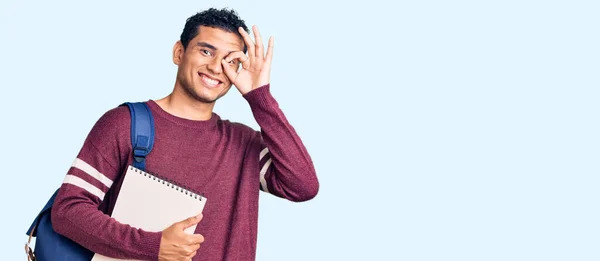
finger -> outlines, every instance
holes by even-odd
[[[178,223],[182,226],[182,229],[186,229],[190,227],[199,223],[202,219],[203,215],[202,214],[196,215],[198,216],[188,218]]]
[[[192,260],[192,259],[197,253],[197,251],[192,252],[190,255],[188,255],[185,257],[186,259],[184,260]]]
[[[248,49],[248,55],[252,60],[255,55],[255,47],[254,43],[246,31],[241,27],[239,27],[238,31],[239,31]]]
[[[190,255],[197,251],[200,247],[200,244],[195,244],[197,245],[188,246],[183,249],[182,254],[188,256],[186,255]]]
[[[187,261],[192,259],[197,253],[197,249],[195,248],[189,247],[185,247],[187,248],[183,248],[182,251],[179,252],[180,256],[180,259],[177,260],[185,260]]]
[[[246,60],[247,56],[241,51],[231,52],[227,57],[226,55],[225,59],[228,63],[229,62],[232,60],[236,59],[240,59],[240,61],[242,61]],[[243,58],[244,57],[246,58]]]
[[[194,245],[189,246],[191,247],[191,250],[192,248],[195,252],[196,251],[200,248],[201,244],[196,244]]]
[[[253,25],[252,30],[253,28],[254,38],[256,42],[256,47],[255,54],[257,58],[264,59],[264,53],[262,39],[259,31],[256,25]]]
[[[273,54],[274,42],[274,38],[272,35],[269,39],[267,52],[266,55],[266,61],[264,61],[268,64],[270,64],[272,60]]]
[[[227,77],[231,83],[233,83],[237,77],[237,67],[233,66],[224,59],[222,60],[223,70],[224,72]]]
[[[226,62],[231,63],[231,61],[235,60],[236,59],[242,63],[242,66],[245,68],[249,68],[250,64],[249,57],[247,57],[242,51],[238,51],[230,54],[225,58]]]
[[[199,234],[191,234],[193,235],[189,235],[186,240],[187,245],[194,245],[203,243],[204,241],[205,240],[203,235]]]

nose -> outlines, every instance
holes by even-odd
[[[208,68],[211,73],[216,74],[220,74],[222,71],[223,70],[221,61],[217,58],[216,57],[211,60],[212,61],[208,64]]]

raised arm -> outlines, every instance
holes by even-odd
[[[270,92],[270,84],[249,92],[244,97],[248,100],[255,118],[261,129],[254,145],[259,152],[259,166],[261,186],[261,190],[283,198],[298,202],[312,199],[318,194],[319,184],[314,166],[310,156],[302,141],[281,110]]]
[[[258,141],[260,152],[259,156],[260,162],[259,167],[261,182],[261,190],[266,191],[278,196],[294,201],[306,201],[316,196],[319,186],[314,167],[310,157],[300,138],[289,123],[270,92],[270,74],[274,44],[274,37],[269,38],[268,47],[265,54],[261,36],[257,27],[252,26],[255,42],[250,37],[242,28],[238,30],[243,39],[248,51],[247,55],[240,51],[232,53],[223,60],[223,67],[227,76],[249,103],[255,118],[261,129]],[[242,67],[239,71],[235,71],[230,65],[232,60],[237,60],[241,63]]]

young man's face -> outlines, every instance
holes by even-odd
[[[211,103],[225,95],[232,85],[230,81],[225,75],[221,61],[232,52],[243,51],[244,44],[242,38],[236,34],[221,29],[209,27],[200,26],[198,35],[190,41],[185,51],[182,45],[179,41],[174,48],[174,61],[178,66],[177,81],[185,91],[195,99],[202,102]],[[239,67],[239,62],[236,58],[226,66],[232,66],[236,72]]]

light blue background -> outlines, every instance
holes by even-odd
[[[187,17],[206,7],[235,7],[249,25],[257,24],[265,37],[276,36],[271,90],[312,155],[322,186],[316,199],[299,205],[262,194],[259,225],[258,260],[600,260],[599,190],[600,128],[598,121],[600,91],[599,6],[598,1],[406,1],[393,3],[381,1],[298,1],[289,3],[270,1],[180,1],[176,4],[123,1],[88,3],[60,1],[4,1],[0,4],[1,170],[2,260],[24,260],[25,231],[52,191],[59,186],[90,128],[104,112],[122,102],[162,98],[172,90],[176,68],[171,59],[172,46],[178,38]],[[234,89],[215,106],[222,117],[257,127],[247,104]]]

